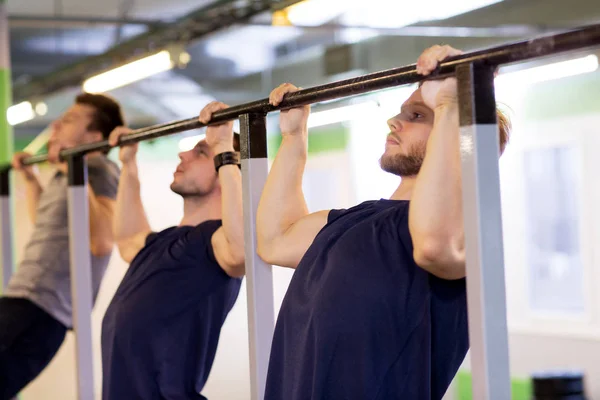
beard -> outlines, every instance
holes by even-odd
[[[218,183],[217,179],[216,179],[210,183],[208,187],[204,187],[196,182],[191,182],[183,180],[179,181],[173,181],[170,186],[171,191],[181,196],[183,199],[200,198],[204,197],[212,193],[215,189]]]
[[[426,142],[422,142],[411,145],[407,154],[403,154],[383,155],[380,160],[380,167],[386,172],[402,177],[416,176],[419,172],[425,158]]]
[[[198,191],[194,191],[184,187],[181,185],[177,183],[173,182],[170,186],[171,191],[179,195],[184,199],[189,198],[195,197],[199,197],[202,195]]]

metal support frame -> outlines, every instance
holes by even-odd
[[[473,398],[491,400],[506,400],[511,399],[508,348],[502,224],[499,172],[499,159],[500,151],[494,91],[494,67],[477,64],[467,64],[457,67],[458,90],[460,111],[460,130],[462,169],[463,206],[466,254],[469,333],[471,348],[471,368],[473,376]]]
[[[260,198],[268,173],[266,118],[266,114],[245,114],[240,117],[241,161],[244,205],[245,262],[247,289],[251,385],[251,400],[262,400],[264,396],[267,373],[274,327],[274,313],[272,267],[264,262],[256,253],[257,244],[256,239],[256,214]]]
[[[2,287],[0,291],[4,290],[8,284],[14,269],[15,262],[13,248],[13,209],[10,194],[11,183],[10,180],[10,168],[2,168],[0,171],[0,269],[2,273]]]
[[[94,382],[92,332],[91,328],[92,294],[91,263],[88,201],[87,190],[87,167],[84,157],[80,155],[68,158],[69,177],[68,198],[70,259],[70,268],[73,326],[75,336],[77,391],[79,400],[94,400]]]

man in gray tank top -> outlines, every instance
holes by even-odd
[[[72,304],[70,284],[70,270],[67,192],[67,165],[59,160],[58,154],[62,149],[106,139],[114,128],[125,124],[119,104],[107,96],[85,93],[78,96],[75,102],[62,117],[53,123],[48,149],[49,161],[58,168],[44,189],[41,185],[34,167],[24,167],[20,161],[29,154],[19,153],[13,157],[13,167],[22,173],[26,181],[26,196],[28,213],[35,226],[21,262],[9,283],[5,295],[0,298],[0,400],[10,399],[30,382],[37,377],[52,359],[62,344],[67,330],[72,328]],[[112,224],[113,210],[118,184],[119,170],[116,164],[108,159],[105,154],[99,152],[86,155],[88,167],[88,184],[92,289],[95,299],[113,249]]]

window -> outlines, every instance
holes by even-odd
[[[580,203],[578,185],[580,181],[579,158],[576,146],[558,146],[524,151],[523,170],[525,186],[524,196],[525,202],[526,257],[529,282],[528,292],[529,308],[535,312],[551,312],[575,314],[585,313],[583,270],[580,237]]]

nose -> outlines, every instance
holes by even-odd
[[[401,131],[403,127],[402,123],[398,116],[393,116],[395,117],[390,118],[387,122],[389,128],[392,133],[397,133]]]
[[[181,161],[185,161],[188,157],[191,151],[183,151],[178,154],[178,158],[179,157]]]

